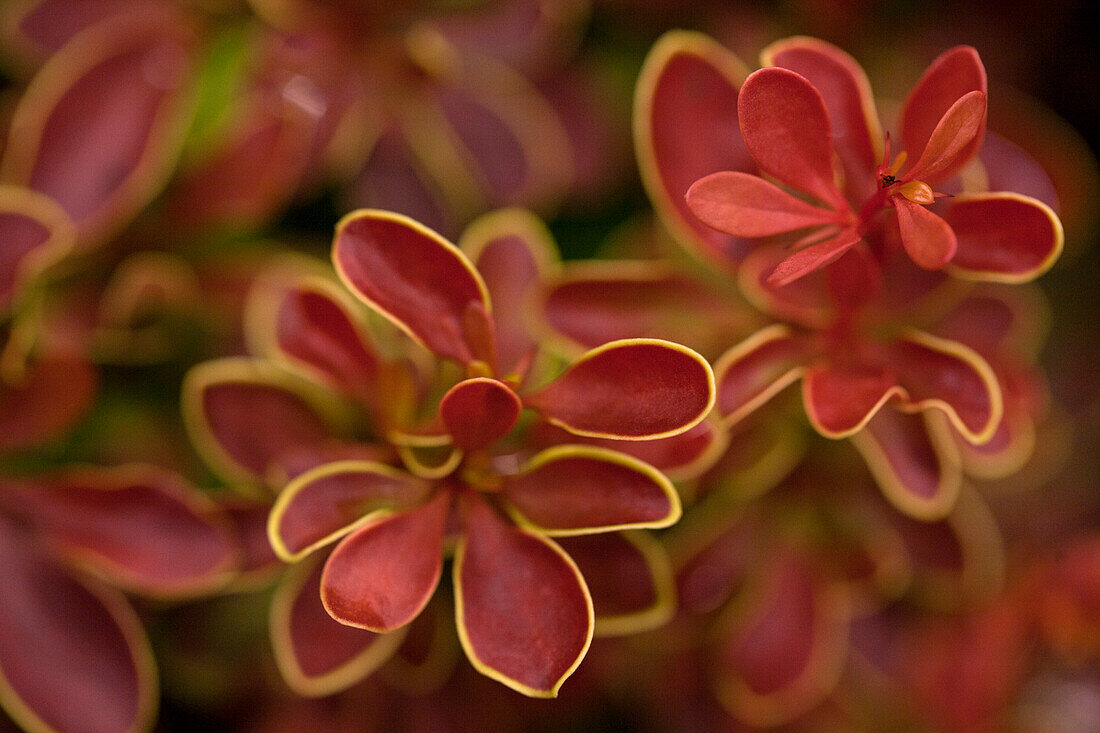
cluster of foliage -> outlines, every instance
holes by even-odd
[[[912,72],[886,60],[873,72],[901,101],[875,96],[864,68],[837,44],[798,35],[764,45],[756,71],[711,34],[665,28],[699,24],[740,49],[756,46],[769,14],[703,2],[693,18],[678,17],[677,4],[571,0],[376,3],[351,0],[18,0],[0,6],[0,40],[8,85],[0,107],[0,709],[25,731],[258,730],[1085,730],[1100,723],[1100,534],[1089,454],[1100,398],[1086,372],[1096,355],[1074,344],[1048,377],[1043,344],[1062,315],[1031,282],[1081,253],[1095,229],[1097,176],[1088,147],[1040,103],[991,83],[977,49],[955,45]],[[610,229],[599,259],[569,238]],[[812,21],[809,1],[804,22],[839,41],[842,27]],[[641,206],[630,203],[632,138]]]

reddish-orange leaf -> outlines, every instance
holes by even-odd
[[[786,68],[803,76],[820,92],[825,102],[834,135],[834,145],[846,172],[846,190],[853,199],[862,200],[873,194],[876,181],[873,173],[881,155],[882,133],[869,83],[863,69],[849,54],[834,46],[818,39],[802,36],[776,41],[761,52],[762,63]]]
[[[952,177],[975,153],[980,143],[980,135],[983,131],[986,113],[986,97],[983,92],[973,91],[962,96],[947,110],[932,132],[921,156],[916,163],[905,175],[903,181],[921,181],[931,185]]]
[[[912,161],[921,157],[934,130],[950,107],[963,96],[974,91],[987,93],[987,85],[985,69],[976,50],[968,46],[958,46],[944,52],[934,60],[911,91],[902,110],[900,123],[904,147]],[[973,151],[962,151],[960,158],[967,159],[980,147],[982,135],[980,131],[973,141]]]
[[[836,222],[838,217],[834,211],[810,205],[763,179],[746,173],[727,171],[712,174],[695,182],[688,190],[686,199],[691,212],[707,225],[724,232],[742,237],[764,237]]]
[[[783,259],[768,276],[767,283],[780,288],[832,263],[861,241],[860,233],[852,229],[844,229],[835,235],[806,247]]]
[[[896,375],[889,369],[867,367],[856,365],[825,364],[809,368],[803,378],[803,399],[806,412],[815,428],[824,435],[835,438],[844,437],[860,430],[887,401],[905,393],[897,383]]]
[[[738,99],[738,111],[742,133],[746,146],[762,170],[795,189],[810,194],[835,209],[844,210],[848,207],[834,180],[831,124],[821,93],[800,74],[778,67],[757,70],[746,79]]]
[[[946,221],[925,207],[900,196],[894,196],[892,199],[896,213],[902,244],[911,259],[922,268],[929,270],[936,270],[945,266],[956,255],[957,243],[956,236],[951,227]]]

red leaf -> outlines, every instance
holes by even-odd
[[[977,51],[970,46],[957,46],[943,53],[934,60],[911,91],[903,107],[900,120],[904,145],[910,160],[916,160],[922,156],[934,130],[950,107],[966,94],[975,91],[985,94],[987,90],[986,73]],[[984,126],[984,119],[978,133],[972,140],[973,150],[965,149],[958,154],[961,160],[969,159],[980,145]]]
[[[97,375],[82,356],[65,353],[45,353],[35,357],[28,365],[28,370],[16,384],[9,384],[0,377],[0,453],[31,447],[59,437],[70,429],[91,405],[96,391]]]
[[[39,531],[78,564],[124,588],[155,597],[175,597],[203,592],[224,584],[238,561],[236,542],[228,519],[212,501],[174,474],[144,466],[132,465],[123,467],[69,472],[10,496]]]
[[[686,193],[688,206],[699,219],[714,228],[739,237],[762,237],[785,233],[813,226],[836,223],[837,217],[835,212],[810,205],[757,176],[738,172],[718,172],[696,181]]]
[[[945,113],[932,132],[921,156],[917,162],[904,176],[904,181],[921,181],[931,185],[949,179],[961,169],[977,151],[981,143],[980,136],[984,130],[986,111],[986,97],[983,92],[973,91],[959,98]]]
[[[743,587],[747,573],[759,563],[761,524],[755,516],[725,517],[726,527],[718,526],[689,551],[690,556],[679,559],[677,569],[677,600],[679,608],[685,614],[704,616],[717,610]]]
[[[470,258],[485,281],[492,302],[495,306],[496,341],[502,374],[513,373],[536,348],[536,340],[529,332],[523,316],[528,308],[528,298],[549,272],[557,267],[557,250],[549,231],[535,215],[520,209],[505,209],[485,215],[468,226],[462,235],[459,246]]]
[[[776,67],[757,70],[746,79],[738,99],[738,112],[745,144],[762,170],[795,189],[810,194],[838,211],[847,210],[847,203],[834,182],[832,136],[830,121],[822,96],[805,78],[791,71]]]
[[[778,263],[767,279],[768,284],[778,287],[784,286],[832,263],[861,241],[861,237],[857,231],[850,229],[845,229],[833,236],[804,248],[787,257]]]
[[[723,702],[737,718],[754,726],[767,727],[783,725],[816,706],[833,690],[847,655],[849,631],[847,613],[843,603],[816,579],[806,561],[789,551],[772,560],[762,571],[762,577],[749,605],[735,610],[743,614],[722,637],[719,648],[717,689]]]
[[[784,285],[779,285],[768,280],[778,265],[789,256],[789,251],[781,247],[759,247],[747,256],[739,269],[737,279],[739,287],[751,304],[774,319],[817,329],[827,327],[835,321],[837,309],[829,289],[831,275],[824,269],[810,271],[804,276]]]
[[[714,381],[709,365],[696,352],[670,342],[648,339],[631,339],[610,343],[587,352],[555,380],[535,393],[524,397],[525,404],[538,410],[551,422],[579,435],[625,439],[654,439],[684,432],[702,420],[714,404]]]
[[[883,493],[901,511],[922,520],[940,519],[949,512],[957,497],[961,482],[961,471],[957,454],[945,429],[933,416],[917,414],[909,415],[893,409],[879,411],[863,430],[853,436],[853,443],[863,456]]]
[[[378,632],[387,632],[404,626],[419,614],[433,594],[441,576],[444,529],[449,512],[451,495],[450,491],[441,491],[432,500],[417,508],[378,519],[355,531],[340,543],[326,562],[321,585],[322,600],[330,615],[341,623]]]
[[[717,409],[731,425],[749,414],[803,374],[809,354],[806,343],[785,326],[775,325],[762,330],[731,349],[716,362]]]
[[[181,174],[171,193],[170,210],[176,226],[191,228],[217,225],[233,228],[257,228],[277,214],[288,202],[300,185],[307,168],[319,121],[318,110],[332,103],[309,78],[298,73],[281,88],[249,90],[250,94],[238,98],[232,125],[223,138],[203,147],[212,148],[201,161]],[[288,71],[267,69],[271,76]]]
[[[902,244],[909,256],[916,264],[927,270],[936,270],[945,266],[956,255],[957,243],[956,235],[948,223],[925,207],[900,196],[894,196],[892,199],[896,213]]]
[[[989,442],[976,446],[964,439],[957,441],[966,474],[985,479],[999,479],[1013,474],[1020,470],[1032,456],[1036,445],[1036,424],[1047,416],[1047,390],[1042,373],[1036,368],[1005,364],[997,368],[997,378],[1003,393],[1005,407],[1003,417]]]
[[[909,401],[921,408],[932,406],[942,409],[965,437],[972,442],[980,444],[991,438],[1003,414],[1003,399],[994,372],[980,355],[959,343],[942,339],[918,332],[911,332],[906,336],[891,343],[891,364],[898,376],[898,381],[909,393]]]
[[[275,658],[284,679],[299,694],[311,696],[329,695],[343,690],[361,680],[390,658],[405,636],[403,630],[381,635],[370,631],[341,624],[328,614],[321,602],[320,591],[323,564],[318,560],[311,560],[289,570],[281,581],[272,600],[270,629]]]
[[[20,187],[0,185],[0,240],[4,243],[0,250],[0,314],[5,313],[26,287],[45,270],[70,251],[75,240],[75,228],[62,208],[49,198],[34,191]]]
[[[522,202],[536,180],[530,155],[540,151],[526,149],[522,131],[513,128],[514,120],[507,119],[514,115],[515,110],[493,108],[501,106],[498,99],[482,98],[471,90],[451,87],[438,90],[435,98],[443,117],[469,156],[485,189],[486,198],[492,207]]]
[[[731,342],[753,329],[755,317],[741,309],[731,308],[728,297],[717,289],[653,261],[590,261],[571,263],[563,276],[549,287],[544,299],[542,316],[551,329],[582,349],[590,349],[614,340],[638,337],[662,338],[683,344],[708,356],[719,353]]]
[[[709,468],[721,456],[728,444],[726,430],[719,425],[717,421],[707,419],[681,434],[648,441],[630,441],[596,438],[583,438],[582,443],[607,448],[639,459],[652,466],[672,480],[679,481],[697,477]],[[576,438],[563,430],[546,444],[557,444],[575,442]]]
[[[703,34],[673,31],[664,35],[653,47],[640,74],[635,97],[635,147],[642,179],[658,214],[677,239],[686,246],[727,262],[739,258],[750,244],[716,231],[702,224],[688,209],[684,196],[692,183],[709,174],[725,170],[755,172],[756,166],[743,143],[737,117],[737,94],[747,72],[743,63],[729,51]],[[684,120],[691,120],[693,134],[684,134]]]
[[[572,560],[552,541],[505,524],[482,499],[475,497],[467,503],[466,531],[456,550],[454,565],[457,625],[460,639],[470,661],[480,672],[530,697],[555,697],[564,680],[576,669],[588,649],[593,631],[593,608],[584,580]]]
[[[673,612],[675,602],[670,562],[662,546],[644,532],[617,532],[561,538],[557,541],[576,563],[590,590],[596,619],[596,635],[605,636],[633,633],[659,626],[667,621]]]
[[[835,364],[827,364],[809,368],[803,379],[803,399],[805,408],[811,422],[820,433],[831,438],[846,437],[858,431],[891,399],[905,394],[892,371],[885,369]]]
[[[464,450],[475,450],[487,447],[510,431],[517,421],[523,406],[521,400],[509,386],[499,380],[488,378],[473,378],[458,383],[445,394],[440,403],[439,414],[446,425],[455,445]]]
[[[548,449],[534,456],[516,476],[506,478],[501,490],[518,513],[520,522],[532,524],[538,531],[551,535],[585,534],[635,527],[665,527],[675,522],[680,516],[680,500],[670,482],[656,469],[638,460],[605,448],[577,445],[565,445]]]
[[[37,0],[37,2],[21,3],[14,20],[5,18],[6,23],[10,22],[18,32],[17,38],[32,49],[35,61],[39,55],[45,57],[57,51],[76,33],[134,4],[134,0],[99,0],[95,2],[86,2],[82,0]]]
[[[122,733],[151,726],[157,697],[155,665],[138,617],[119,593],[93,582],[75,579],[39,552],[27,537],[19,534],[6,521],[0,520],[0,605],[5,609],[0,618],[0,702],[24,728],[35,730],[92,730]]]
[[[307,448],[320,449],[335,431],[318,401],[306,398],[305,385],[268,363],[243,359],[224,359],[200,364],[188,374],[183,385],[183,413],[194,444],[209,464],[240,488],[256,490],[272,478],[285,480],[288,476],[278,477],[278,471],[287,471],[280,459]]]
[[[826,105],[834,137],[834,146],[846,171],[846,186],[852,199],[861,200],[870,197],[877,182],[874,173],[882,153],[882,131],[869,82],[862,68],[849,54],[832,45],[817,39],[803,36],[780,40],[770,45],[761,52],[762,63],[789,69],[806,78],[821,94]]]
[[[271,511],[268,523],[268,532],[272,547],[285,561],[294,562],[321,546],[332,542],[374,517],[376,512],[406,508],[425,500],[431,488],[431,484],[389,466],[362,461],[340,461],[319,466],[298,476],[283,489]]]
[[[275,343],[281,351],[296,361],[304,364],[340,391],[363,399],[369,404],[375,400],[379,366],[377,357],[362,328],[355,322],[342,303],[320,289],[302,285],[288,290],[278,304],[275,316]]]
[[[465,364],[477,358],[490,363],[495,355],[479,353],[476,337],[467,321],[473,312],[479,320],[488,322],[489,300],[486,288],[475,269],[458,249],[437,234],[406,217],[382,211],[364,210],[347,215],[337,227],[332,256],[341,279],[358,296],[438,356],[454,359]]]
[[[237,574],[231,583],[231,588],[248,587],[255,585],[267,586],[274,575],[283,569],[284,564],[274,553],[267,535],[267,523],[270,507],[266,502],[258,503],[233,497],[221,503],[233,529],[241,556]]]
[[[435,231],[449,233],[458,228],[453,219],[455,215],[449,207],[442,193],[419,164],[409,144],[398,128],[389,128],[380,135],[362,169],[350,187],[350,197],[355,205],[375,209],[388,210],[407,215]]]
[[[978,157],[985,171],[988,182],[987,189],[991,191],[1009,191],[1036,199],[1047,205],[1057,214],[1060,208],[1060,196],[1050,176],[1039,162],[1020,146],[995,132],[987,130]],[[1066,155],[1073,155],[1067,150]]]
[[[77,224],[82,242],[97,240],[124,223],[158,193],[179,151],[186,125],[187,101],[183,92],[190,69],[190,38],[186,20],[160,6],[137,13],[125,13],[95,25],[76,37],[51,58],[23,96],[13,116],[2,165],[4,180],[22,183],[55,199]]]
[[[968,278],[1016,283],[1030,280],[1047,271],[1062,252],[1064,237],[1061,222],[1050,208],[1037,200],[1016,194],[1004,193],[989,193],[955,198],[945,214],[945,219],[957,236],[958,250],[951,262],[952,273]]]
[[[462,12],[438,14],[432,18],[432,27],[441,33],[464,54],[477,55],[486,53],[533,78],[546,71],[546,64],[561,61],[564,54],[571,52],[573,36],[582,32],[589,8],[581,3],[547,4],[540,0],[521,0],[513,2],[466,8]]]
[[[439,136],[450,126],[447,137],[455,143],[459,154],[481,190],[482,202],[474,204],[479,209],[509,205],[522,205],[537,209],[544,208],[561,196],[571,177],[572,157],[570,140],[554,109],[528,79],[507,66],[494,62],[483,54],[456,55],[439,52],[441,46],[431,34],[410,33],[406,41],[413,55],[436,56],[428,62],[449,65],[453,70],[446,83],[438,86],[433,101],[438,106],[441,124],[428,128],[428,134]],[[452,182],[443,178],[444,185]]]

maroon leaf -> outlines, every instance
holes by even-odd
[[[701,421],[714,404],[714,378],[709,366],[699,355],[683,346],[654,339],[629,339],[610,343],[587,352],[555,380],[535,393],[524,396],[524,403],[540,411],[547,419],[573,433],[595,437],[647,440],[681,433]]]
[[[485,448],[508,433],[516,423],[523,406],[521,400],[507,384],[495,379],[479,377],[462,381],[450,389],[441,399],[439,413],[457,447],[467,451]]]
[[[341,624],[328,614],[321,602],[320,591],[323,563],[318,559],[312,559],[289,570],[281,581],[272,601],[270,630],[275,658],[283,677],[296,693],[311,696],[322,696],[341,691],[363,679],[391,657],[405,636],[404,630],[382,634]]]
[[[485,353],[476,333],[490,323],[488,292],[478,273],[459,250],[436,233],[406,217],[386,212],[366,210],[347,215],[337,227],[332,256],[340,277],[354,293],[438,356],[454,359],[465,364],[477,358],[491,363],[495,355]]]
[[[189,103],[184,92],[191,64],[191,38],[187,21],[165,5],[143,6],[142,12],[119,14],[88,29],[54,55],[28,88],[15,112],[0,171],[5,180],[22,183],[55,199],[77,224],[82,243],[96,241],[124,223],[154,197],[167,178],[182,143]]]
[[[586,586],[573,561],[552,541],[505,524],[483,500],[475,497],[467,503],[466,530],[458,545],[453,566],[456,603],[456,620],[460,639],[470,661],[481,673],[531,697],[555,697],[564,680],[576,669],[588,649],[593,633],[593,608]]]
[[[150,727],[156,705],[156,670],[148,643],[137,616],[120,594],[96,583],[71,576],[41,553],[34,543],[4,520],[0,520],[0,603],[5,611],[0,616],[0,704],[27,730],[82,730],[121,733]]]
[[[593,446],[562,445],[538,453],[523,467],[518,475],[506,478],[501,490],[518,514],[518,519],[549,535],[583,534],[629,528],[670,526],[680,517],[680,500],[668,479],[651,466],[621,453]]]
[[[239,559],[235,539],[226,516],[215,503],[174,474],[146,466],[132,465],[115,468],[71,471],[8,496],[8,502],[17,501],[20,513],[74,562],[124,588],[155,597],[177,597],[209,591],[227,582]]]
[[[321,585],[321,597],[329,614],[342,623],[382,633],[401,628],[417,616],[431,597],[441,576],[444,529],[449,512],[451,493],[442,490],[435,498],[420,507],[372,521],[355,531],[340,543],[326,562]]]
[[[724,262],[741,257],[750,244],[714,230],[700,222],[688,209],[684,196],[691,184],[708,174],[731,170],[755,173],[756,166],[744,145],[738,125],[737,110],[738,90],[749,70],[729,51],[705,35],[673,30],[657,41],[647,58],[639,77],[635,97],[635,147],[642,179],[658,214],[679,241],[690,249],[703,252]],[[685,135],[683,125],[689,118],[695,134]]]

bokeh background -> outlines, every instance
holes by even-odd
[[[901,688],[876,689],[883,710],[908,712],[880,719],[829,702],[828,714],[785,723],[790,730],[965,730],[1075,731],[1100,730],[1100,291],[1100,185],[1094,152],[1100,148],[1099,46],[1091,2],[946,2],[659,0],[432,0],[402,3],[344,0],[0,0],[0,183],[33,187],[53,195],[77,222],[78,243],[43,285],[2,319],[5,361],[54,348],[81,355],[44,393],[69,395],[75,404],[45,406],[0,394],[0,471],[7,481],[39,476],[76,464],[152,463],[179,473],[207,492],[219,483],[192,448],[179,414],[180,385],[189,368],[207,359],[245,352],[239,314],[249,286],[266,265],[293,252],[326,260],[335,223],[355,207],[378,207],[407,213],[454,239],[473,218],[498,206],[528,206],[544,218],[566,260],[651,252],[652,210],[635,166],[631,122],[634,86],[646,54],[662,32],[677,28],[703,31],[729,47],[752,67],[762,46],[789,35],[814,35],[845,49],[863,64],[884,109],[895,108],[929,61],[950,45],[974,45],[990,78],[990,126],[1027,150],[1045,168],[1057,193],[1066,234],[1066,252],[1038,284],[1049,300],[1049,335],[1039,358],[1050,383],[1051,409],[1034,458],[1020,474],[981,489],[1003,537],[1006,581],[982,602],[993,605],[1034,575],[1056,574],[1069,600],[1058,630],[1024,639],[1015,669],[995,684],[982,675],[1001,663],[995,641],[982,640],[981,607],[927,613],[963,637],[951,667],[970,669],[937,703],[975,710],[926,716]],[[528,701],[477,676],[462,659],[442,692],[398,694],[376,677],[340,696],[312,702],[280,686],[267,643],[265,590],[174,603],[136,599],[161,669],[158,730],[691,730],[752,728],[695,704],[691,673],[650,653],[662,632],[625,641],[599,641],[558,702]],[[165,39],[135,78],[123,64],[65,96],[82,64],[149,37]],[[52,147],[43,169],[28,174],[38,129]],[[87,395],[74,394],[87,373]],[[0,730],[14,726],[0,711]],[[469,154],[456,158],[456,138]],[[630,684],[615,681],[629,667]]]

